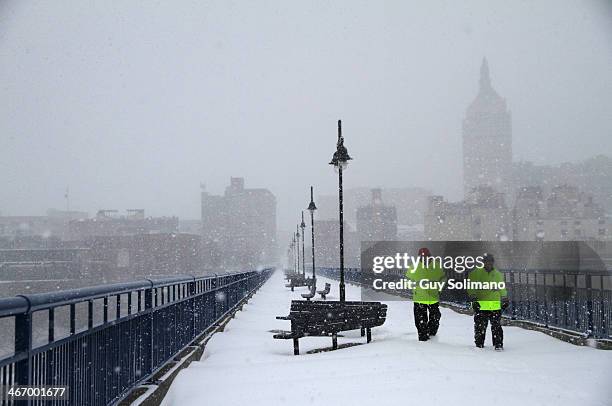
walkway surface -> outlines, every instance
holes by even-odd
[[[305,354],[309,350],[331,346],[331,337],[311,337],[300,339],[301,356],[293,356],[291,340],[273,340],[271,330],[289,330],[289,322],[275,319],[277,315],[287,315],[291,299],[298,299],[307,288],[298,288],[294,293],[284,287],[283,273],[278,270],[226,327],[224,332],[215,334],[208,343],[200,361],[193,363],[178,375],[164,401],[164,406],[215,405],[267,406],[276,405],[434,405],[473,406],[483,405],[510,406],[549,405],[560,406],[608,406],[612,404],[612,352],[571,345],[540,333],[515,327],[505,327],[505,352],[495,352],[490,345],[490,329],[485,349],[477,349],[473,346],[471,317],[443,308],[440,331],[437,337],[427,342],[419,342],[416,337],[411,302],[389,301],[388,320],[382,327],[373,328],[373,343],[328,352]],[[357,330],[338,339],[340,343],[365,342]],[[332,284],[331,300],[337,300],[337,282],[319,278],[317,282],[321,288],[326,281]],[[347,299],[360,299],[360,288],[347,285]]]

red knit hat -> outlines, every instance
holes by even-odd
[[[431,256],[431,254],[428,248],[424,247],[422,248],[420,248],[418,252],[418,256],[423,256],[427,257]]]

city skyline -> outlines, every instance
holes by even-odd
[[[492,400],[502,406],[609,405],[612,361],[612,320],[612,0],[557,1],[424,0],[313,0],[306,2],[279,0],[78,1],[0,0],[0,404],[133,405],[282,405],[371,404],[475,405]]]
[[[388,2],[376,8],[357,2],[283,7],[279,4],[237,8],[224,4],[159,5],[144,9],[137,3],[95,7],[42,7],[34,2],[2,3],[4,36],[0,49],[4,62],[3,96],[6,108],[0,113],[3,215],[44,213],[47,208],[65,208],[65,188],[70,187],[70,208],[94,213],[98,208],[141,207],[153,215],[175,215],[183,219],[199,218],[199,184],[204,182],[211,193],[219,193],[231,176],[244,176],[252,186],[269,188],[278,198],[279,224],[291,224],[294,210],[308,203],[308,185],[316,185],[317,193],[328,194],[335,192],[335,177],[328,163],[335,145],[335,120],[343,119],[346,144],[354,159],[345,177],[346,187],[425,187],[456,201],[462,198],[461,126],[466,104],[476,96],[480,61],[487,56],[495,89],[507,99],[513,117],[514,159],[551,164],[582,160],[608,149],[612,123],[607,119],[612,85],[609,23],[612,10],[602,1],[557,8],[554,2],[491,7],[485,2],[470,2],[460,6],[442,3],[413,4]],[[127,22],[139,15],[138,27]],[[47,61],[42,75],[41,61]]]

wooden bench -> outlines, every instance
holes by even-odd
[[[329,283],[325,283],[325,288],[322,290],[316,292],[320,295],[322,296],[320,297],[324,300],[326,300],[326,296],[330,293],[331,288],[331,284]]]
[[[337,349],[337,332],[361,329],[361,336],[367,335],[367,342],[371,342],[371,328],[382,325],[386,319],[387,305],[379,302],[362,302],[316,301],[294,300],[291,304],[289,316],[278,316],[277,319],[291,321],[291,331],[274,334],[273,339],[293,339],[294,355],[299,355],[299,338],[307,336],[332,336],[332,349]]]
[[[288,284],[285,285],[285,287],[291,288],[291,292],[292,290],[293,292],[295,287],[301,287],[305,286],[310,287],[312,284],[312,278],[305,278],[301,275],[297,276],[295,276],[290,279]]]
[[[308,293],[305,293],[300,296],[308,301],[316,296],[316,283],[314,283],[310,285],[310,289]]]

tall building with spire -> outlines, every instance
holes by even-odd
[[[511,114],[507,107],[506,102],[492,87],[487,59],[484,57],[480,70],[480,78],[478,94],[468,108],[463,124],[463,138],[464,194],[467,199],[476,188],[481,186],[490,187],[500,193],[504,193],[507,202],[511,201],[513,192],[512,171],[512,139]]]

